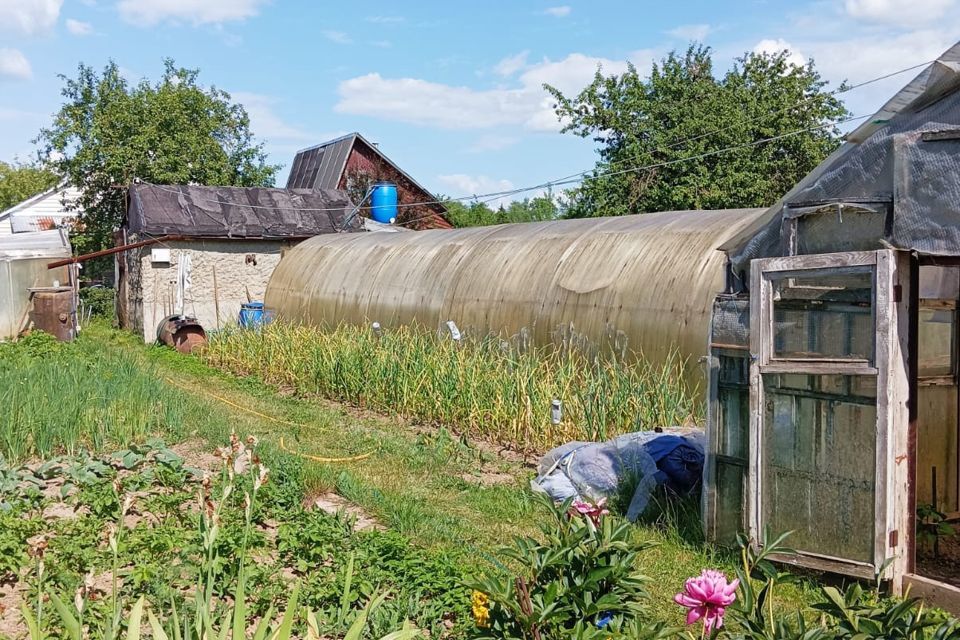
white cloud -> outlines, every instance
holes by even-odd
[[[381,16],[371,16],[365,19],[369,22],[377,24],[395,24],[400,23],[405,21],[404,17],[398,16]]]
[[[804,51],[814,58],[816,67],[834,88],[845,80],[852,84],[858,84],[871,79],[935,59],[956,42],[956,31],[948,28],[938,29],[916,29],[900,34],[890,34],[882,39],[870,34],[863,34],[843,40],[799,42]],[[900,89],[923,70],[915,69],[840,95],[854,115],[866,115],[876,110]]]
[[[451,195],[461,197],[472,196],[478,194],[492,193],[513,190],[515,185],[507,179],[493,179],[484,175],[472,176],[465,174],[438,175],[438,180],[452,190]],[[512,198],[506,197],[501,197],[485,203],[495,209],[501,206],[507,206]]]
[[[465,150],[470,153],[480,153],[488,151],[497,151],[505,149],[517,143],[519,139],[513,136],[491,134],[481,136],[471,145]]]
[[[55,24],[58,19],[63,0],[0,0],[0,29],[15,31],[27,35],[35,35],[48,32]]]
[[[957,0],[845,0],[844,8],[849,16],[867,21],[901,27],[931,24],[950,12],[959,9]]]
[[[325,30],[321,32],[326,39],[337,44],[351,44],[353,41],[349,35],[341,31],[329,30]]]
[[[0,48],[0,78],[25,79],[32,77],[32,70],[29,62],[22,52],[16,49],[6,48]]]
[[[689,24],[679,26],[666,32],[667,34],[677,39],[689,41],[704,41],[709,34],[714,30],[709,24]]]
[[[388,40],[377,40],[369,42],[371,45],[380,48],[389,48],[392,46],[392,42]]]
[[[764,39],[757,43],[752,50],[754,54],[776,54],[787,50],[786,63],[801,67],[806,65],[807,58],[788,42],[783,39]]]
[[[252,131],[260,138],[273,142],[281,141],[296,142],[304,142],[313,141],[314,137],[308,132],[284,121],[274,110],[280,101],[270,96],[249,92],[237,91],[239,92],[231,92],[231,98],[244,106],[250,118]]]
[[[152,26],[162,22],[187,23],[196,26],[206,24],[218,24],[231,21],[243,20],[257,14],[259,7],[267,0],[119,0],[117,7],[122,17],[129,22],[138,26]]]
[[[481,129],[517,124],[531,130],[556,131],[561,127],[554,112],[552,98],[541,86],[546,83],[556,87],[566,94],[575,93],[591,82],[599,65],[604,74],[622,73],[627,67],[628,62],[595,57],[575,53],[555,62],[548,59],[528,66],[517,78],[515,87],[501,87],[482,89],[438,83],[416,78],[385,78],[376,72],[342,81],[338,87],[339,100],[335,107],[338,112],[449,129]],[[630,55],[630,60],[642,68],[652,60],[652,52],[640,51]]]
[[[73,19],[67,19],[65,23],[68,31],[72,34],[78,36],[85,36],[93,34],[93,26],[89,23]]]
[[[572,11],[572,7],[565,5],[560,6],[556,6],[547,8],[543,13],[551,16],[560,18],[568,16]]]
[[[506,57],[499,61],[494,70],[498,75],[505,76],[510,76],[525,67],[527,63],[527,58],[530,51],[523,51],[515,55]]]

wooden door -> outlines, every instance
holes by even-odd
[[[907,362],[901,345],[907,337],[904,287],[909,286],[907,257],[884,250],[761,259],[752,262],[751,281],[750,450],[748,520],[754,541],[768,528],[773,534],[794,531],[786,543],[798,553],[780,560],[816,569],[870,578],[880,574],[894,581],[896,590],[907,567],[907,534],[908,467]]]

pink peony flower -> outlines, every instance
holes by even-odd
[[[598,525],[601,517],[610,513],[605,507],[606,502],[606,498],[601,498],[595,505],[578,499],[574,500],[572,504],[573,509],[580,514],[590,518],[594,525]]]
[[[723,625],[723,618],[726,608],[736,600],[736,590],[739,584],[738,579],[728,582],[726,576],[720,571],[705,569],[700,576],[689,578],[685,584],[684,591],[675,595],[674,599],[676,603],[688,609],[686,622],[689,626],[702,618],[705,632],[709,633],[715,628],[720,629]]]

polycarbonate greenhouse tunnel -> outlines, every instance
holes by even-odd
[[[414,323],[443,330],[448,319],[473,336],[491,334],[541,345],[571,340],[594,352],[606,348],[642,355],[655,363],[675,352],[691,360],[692,382],[702,382],[703,370],[696,362],[706,352],[711,305],[725,283],[725,255],[716,249],[755,220],[764,209],[672,212],[629,216],[527,223],[438,231],[323,235],[307,240],[287,253],[270,279],[265,305],[284,321],[329,326],[345,323],[378,323],[385,328]]]

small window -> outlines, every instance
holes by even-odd
[[[941,378],[952,377],[955,372],[955,344],[954,339],[956,332],[956,311],[945,309],[928,309],[920,308],[919,313],[919,327],[918,340],[919,344],[918,371],[920,378]]]
[[[782,359],[867,361],[872,364],[874,359],[873,275],[870,268],[857,271],[834,274],[798,275],[785,273],[773,279],[774,358]]]

